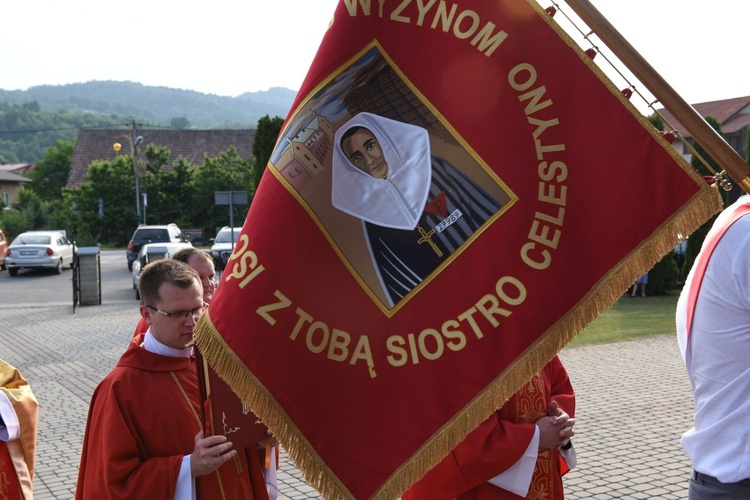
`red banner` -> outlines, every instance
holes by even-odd
[[[340,3],[280,137],[207,315],[198,326],[197,342],[208,360],[274,433],[313,486],[328,498],[395,498],[434,465],[651,266],[720,207],[719,198],[536,3],[524,0],[384,2],[345,0]]]

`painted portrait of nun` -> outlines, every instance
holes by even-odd
[[[424,128],[368,113],[360,113],[341,126],[335,133],[332,172],[332,204],[336,209],[361,219],[371,258],[381,285],[392,307],[423,281],[468,239],[485,222],[500,209],[500,204],[465,175],[444,159],[431,155],[428,131]]]

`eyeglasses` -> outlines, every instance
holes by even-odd
[[[179,318],[186,319],[191,315],[194,319],[198,319],[201,315],[204,308],[207,304],[204,302],[202,306],[191,310],[179,311],[168,313],[150,305],[145,306],[157,313],[173,319]]]

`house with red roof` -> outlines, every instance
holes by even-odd
[[[252,158],[252,146],[256,130],[243,129],[239,130],[158,130],[138,129],[134,135],[131,130],[80,130],[74,151],[66,187],[72,190],[83,183],[90,164],[96,160],[107,161],[114,161],[118,155],[132,155],[131,147],[135,147],[135,154],[142,154],[150,143],[167,149],[171,152],[169,164],[162,167],[166,170],[171,170],[173,162],[182,157],[190,163],[199,166],[204,163],[204,157],[214,158],[225,152],[233,145],[242,160]],[[138,144],[132,145],[134,136]]]

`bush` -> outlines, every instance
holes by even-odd
[[[661,261],[657,262],[653,268],[649,271],[648,282],[646,289],[648,295],[664,295],[677,288],[680,272],[674,258],[674,252],[669,252]]]
[[[29,222],[25,214],[13,209],[8,209],[0,211],[0,228],[2,228],[8,239],[11,240],[21,233],[27,231],[29,226]]]

